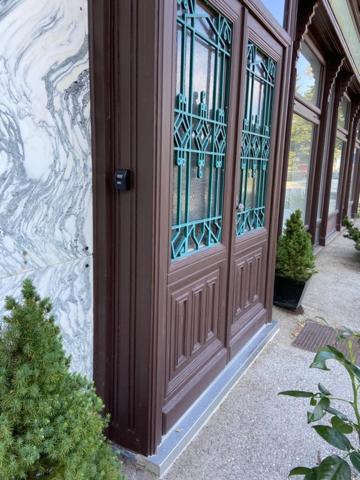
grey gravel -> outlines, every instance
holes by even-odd
[[[318,254],[317,261],[318,272],[312,279],[303,304],[304,310],[303,315],[296,315],[275,308],[273,316],[280,321],[280,332],[245,373],[206,425],[165,475],[164,480],[285,480],[290,469],[299,465],[314,466],[320,457],[334,452],[306,423],[307,400],[278,397],[278,391],[289,389],[314,389],[319,381],[326,385],[335,395],[350,396],[349,382],[338,366],[334,365],[332,371],[327,373],[308,368],[314,355],[291,346],[294,336],[306,319],[325,318],[330,325],[337,326],[346,325],[360,330],[359,314],[360,310],[360,253],[355,251],[352,242],[341,235]],[[126,463],[125,471],[129,479],[149,480],[156,478]]]

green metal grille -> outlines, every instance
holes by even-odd
[[[227,19],[199,0],[177,0],[177,76],[174,133],[173,217],[172,224],[171,253],[173,259],[181,258],[202,248],[217,244],[221,241],[222,231],[223,190],[227,133],[227,118],[232,30],[232,25]]]
[[[271,121],[276,71],[276,64],[272,58],[268,57],[253,43],[249,41],[247,52],[247,69],[246,88],[245,109],[242,134],[242,143],[240,165],[240,177],[239,204],[237,208],[236,225],[237,236],[247,232],[264,226],[265,218],[265,205],[267,178],[270,154]]]

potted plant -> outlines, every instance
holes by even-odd
[[[279,237],[277,252],[275,281],[274,292],[274,304],[291,310],[296,310],[301,304],[310,277],[316,272],[315,267],[315,259],[310,234],[306,232],[301,216],[301,210],[296,210],[286,222],[285,232]]]
[[[360,229],[354,226],[354,223],[350,221],[348,217],[345,217],[343,221],[343,225],[346,227],[347,231],[345,235],[344,236],[354,241],[355,243],[355,249],[360,250]]]

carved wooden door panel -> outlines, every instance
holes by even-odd
[[[272,207],[272,197],[276,164],[275,140],[277,133],[279,98],[279,88],[282,64],[282,47],[259,24],[255,19],[248,16],[243,55],[243,68],[246,72],[243,84],[240,113],[240,137],[235,176],[234,214],[235,220],[230,262],[229,301],[229,340],[230,356],[234,355],[264,323],[270,320],[269,314],[273,300],[266,297],[266,284],[269,247],[274,248],[275,238],[271,239],[269,234],[273,216],[278,214]]]
[[[242,7],[237,0],[218,1],[188,0],[177,0],[176,5],[176,25],[174,55],[176,59],[173,79],[175,106],[174,112],[171,207],[170,232],[171,258],[169,262],[166,331],[166,369],[165,396],[163,412],[163,427],[164,433],[224,367],[227,361],[226,334],[226,321],[231,192],[237,102],[235,93],[239,75],[239,60],[234,53],[240,51],[233,46],[240,43]]]

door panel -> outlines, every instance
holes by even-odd
[[[167,338],[165,392],[163,412],[163,431],[167,431],[176,420],[224,367],[227,360],[226,335],[226,323],[230,212],[232,189],[235,128],[237,107],[236,95],[239,73],[239,58],[234,55],[234,46],[239,42],[242,7],[237,0],[217,1],[185,0],[177,2],[175,42],[174,108],[171,210],[170,217],[169,242],[171,246],[171,258],[169,263],[166,332]]]
[[[235,180],[234,218],[233,246],[230,259],[229,302],[229,314],[230,318],[229,337],[230,357],[236,354],[241,347],[267,320],[267,310],[272,305],[266,305],[265,293],[268,261],[269,227],[272,220],[271,195],[275,163],[275,154],[274,143],[277,133],[275,128],[279,101],[278,95],[281,66],[282,48],[256,20],[248,15],[248,27],[243,54],[244,87],[240,107],[239,125],[242,125],[237,160]]]

